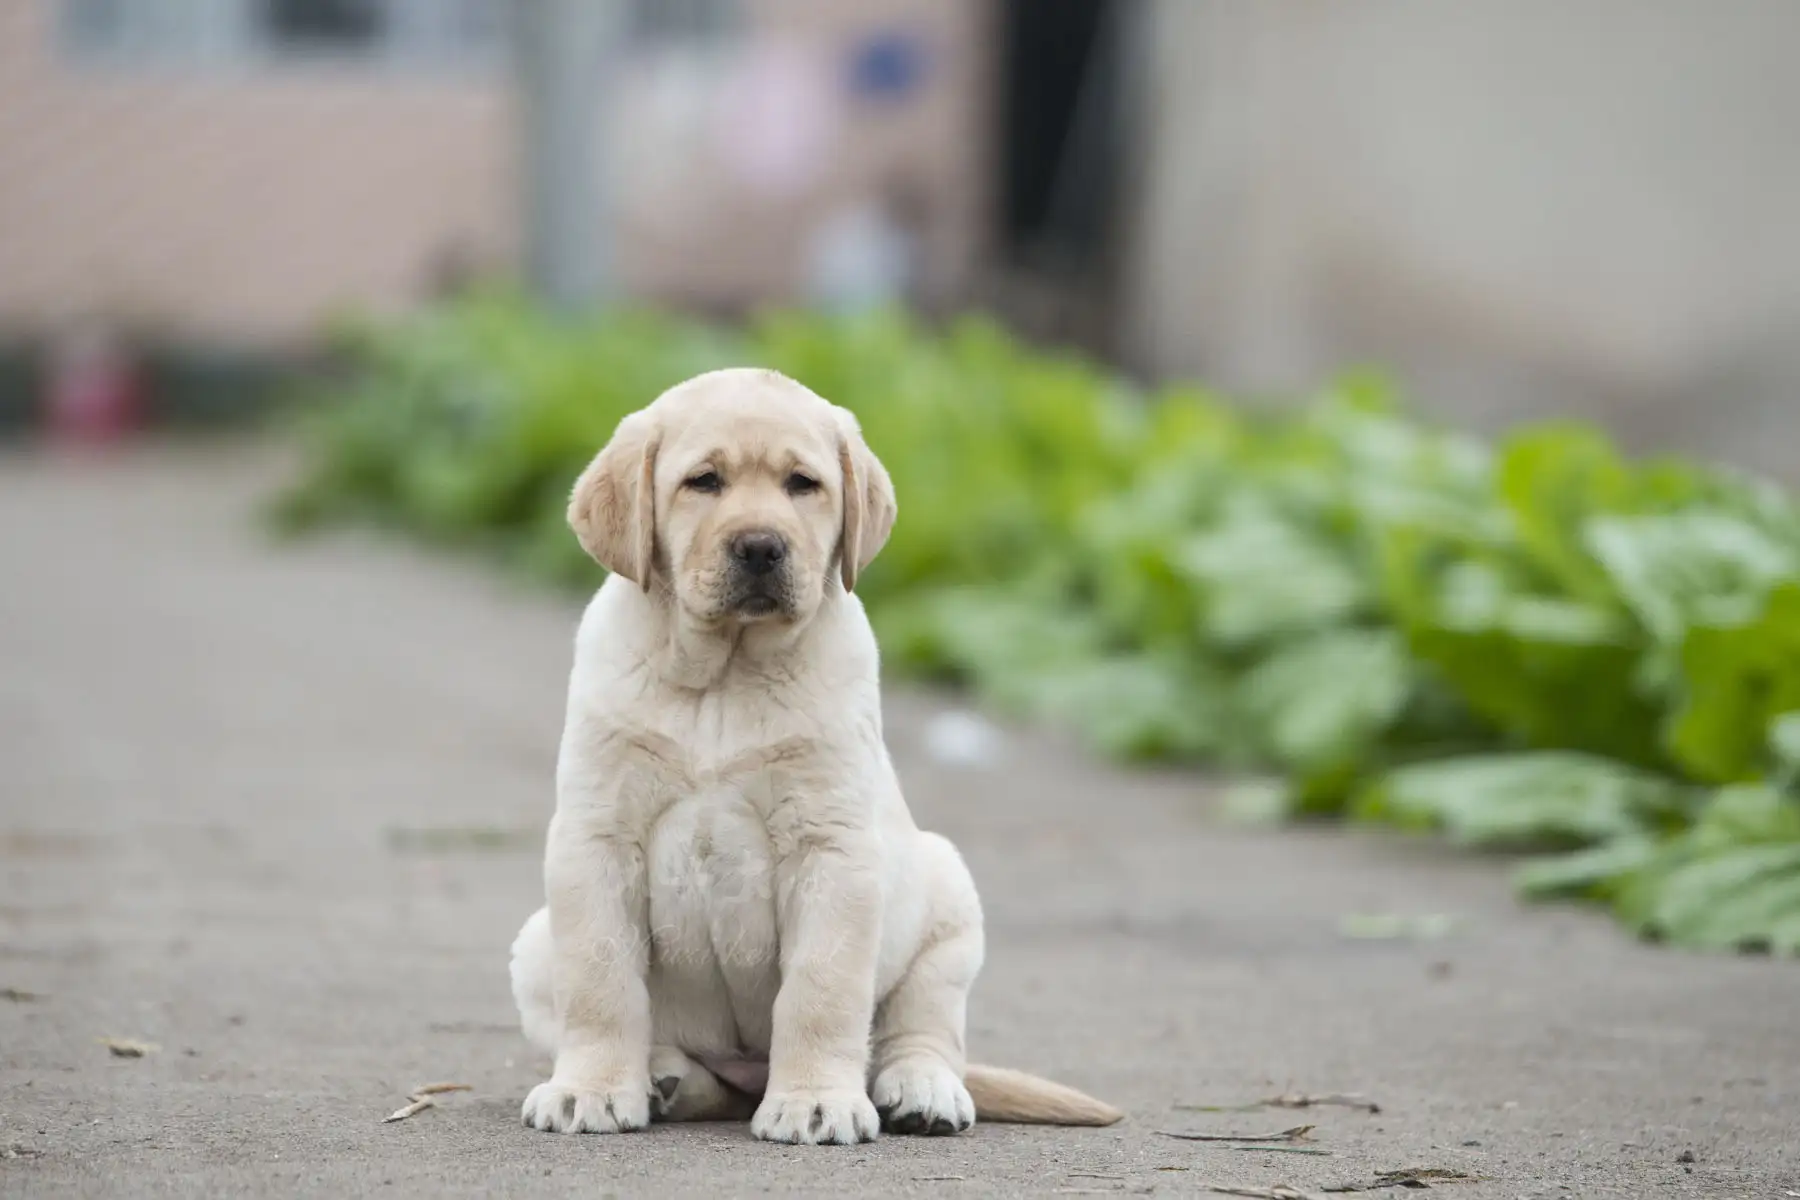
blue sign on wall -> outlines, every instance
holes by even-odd
[[[918,89],[925,76],[928,64],[925,46],[917,36],[895,31],[885,31],[864,39],[853,49],[850,65],[850,88],[857,96],[890,103],[906,99]]]

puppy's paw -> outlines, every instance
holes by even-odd
[[[877,1074],[871,1089],[872,1100],[880,1115],[883,1130],[891,1133],[921,1135],[946,1135],[964,1132],[974,1124],[976,1114],[972,1098],[961,1080],[942,1060],[934,1057],[901,1059],[888,1065]]]
[[[671,1119],[671,1111],[686,1081],[694,1071],[705,1069],[698,1067],[682,1050],[667,1046],[657,1046],[652,1049],[649,1066],[652,1091],[650,1095],[653,1118],[659,1120]]]
[[[522,1108],[522,1120],[525,1125],[542,1131],[572,1133],[617,1133],[644,1129],[650,1122],[650,1090],[646,1081],[643,1085],[600,1089],[569,1085],[553,1079],[535,1087],[527,1097]]]
[[[752,1119],[752,1133],[763,1141],[796,1144],[834,1144],[847,1145],[875,1140],[880,1123],[874,1106],[862,1090],[805,1090],[767,1094]]]

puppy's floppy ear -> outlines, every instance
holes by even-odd
[[[573,489],[566,517],[584,549],[610,572],[625,577],[648,591],[651,584],[655,545],[655,504],[653,474],[661,434],[655,418],[646,410],[623,418],[611,439],[579,477]]]
[[[896,496],[888,472],[863,440],[858,423],[852,414],[841,408],[837,410],[840,467],[843,481],[843,520],[840,541],[840,562],[842,582],[846,591],[853,590],[857,577],[872,561],[888,539],[897,514]]]

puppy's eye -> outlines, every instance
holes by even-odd
[[[722,480],[716,472],[707,471],[688,478],[685,482],[685,486],[694,491],[711,494],[716,494],[722,491]]]
[[[799,472],[795,472],[789,476],[786,482],[786,490],[791,495],[797,496],[810,494],[818,491],[821,485],[818,480]]]

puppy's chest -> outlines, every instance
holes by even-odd
[[[772,882],[779,856],[759,807],[732,789],[706,789],[676,801],[663,811],[652,827],[645,847],[653,907],[661,907],[671,916],[675,909],[709,912],[773,902]]]
[[[773,912],[773,881],[779,864],[792,851],[808,805],[804,799],[814,750],[808,739],[792,737],[761,745],[726,744],[719,753],[696,753],[690,745],[685,753],[665,734],[658,749],[664,787],[655,789],[640,817],[654,916],[671,937],[684,937],[704,926],[713,942],[718,930],[743,926],[760,927],[763,908]]]
[[[665,786],[653,790],[658,798],[643,815],[651,960],[650,984],[658,1039],[698,1053],[757,1055],[767,1053],[770,1015],[779,986],[780,941],[777,896],[787,859],[799,846],[832,755],[815,738],[762,726],[735,737],[731,729],[639,732],[640,753],[653,760]]]
[[[643,784],[622,789],[623,819],[644,835],[661,825],[694,830],[695,837],[705,842],[708,823],[719,823],[728,842],[736,820],[753,818],[765,824],[784,825],[810,804],[793,805],[794,799],[828,793],[846,754],[829,722],[793,720],[781,704],[769,703],[764,712],[741,702],[720,710],[710,705],[690,709],[650,707],[650,716],[638,711],[611,722],[609,766]],[[705,818],[670,813],[677,805],[704,799],[698,810]]]
[[[682,796],[658,814],[644,843],[652,892],[689,895],[699,899],[741,895],[743,883],[753,883],[773,872],[778,858],[761,806],[739,788],[716,786]]]
[[[701,792],[673,803],[654,825],[646,849],[649,888],[650,982],[658,1040],[700,1053],[732,1055],[767,1053],[770,1015],[779,984],[780,947],[776,892],[780,879],[777,856],[761,816],[753,806],[729,792]]]

